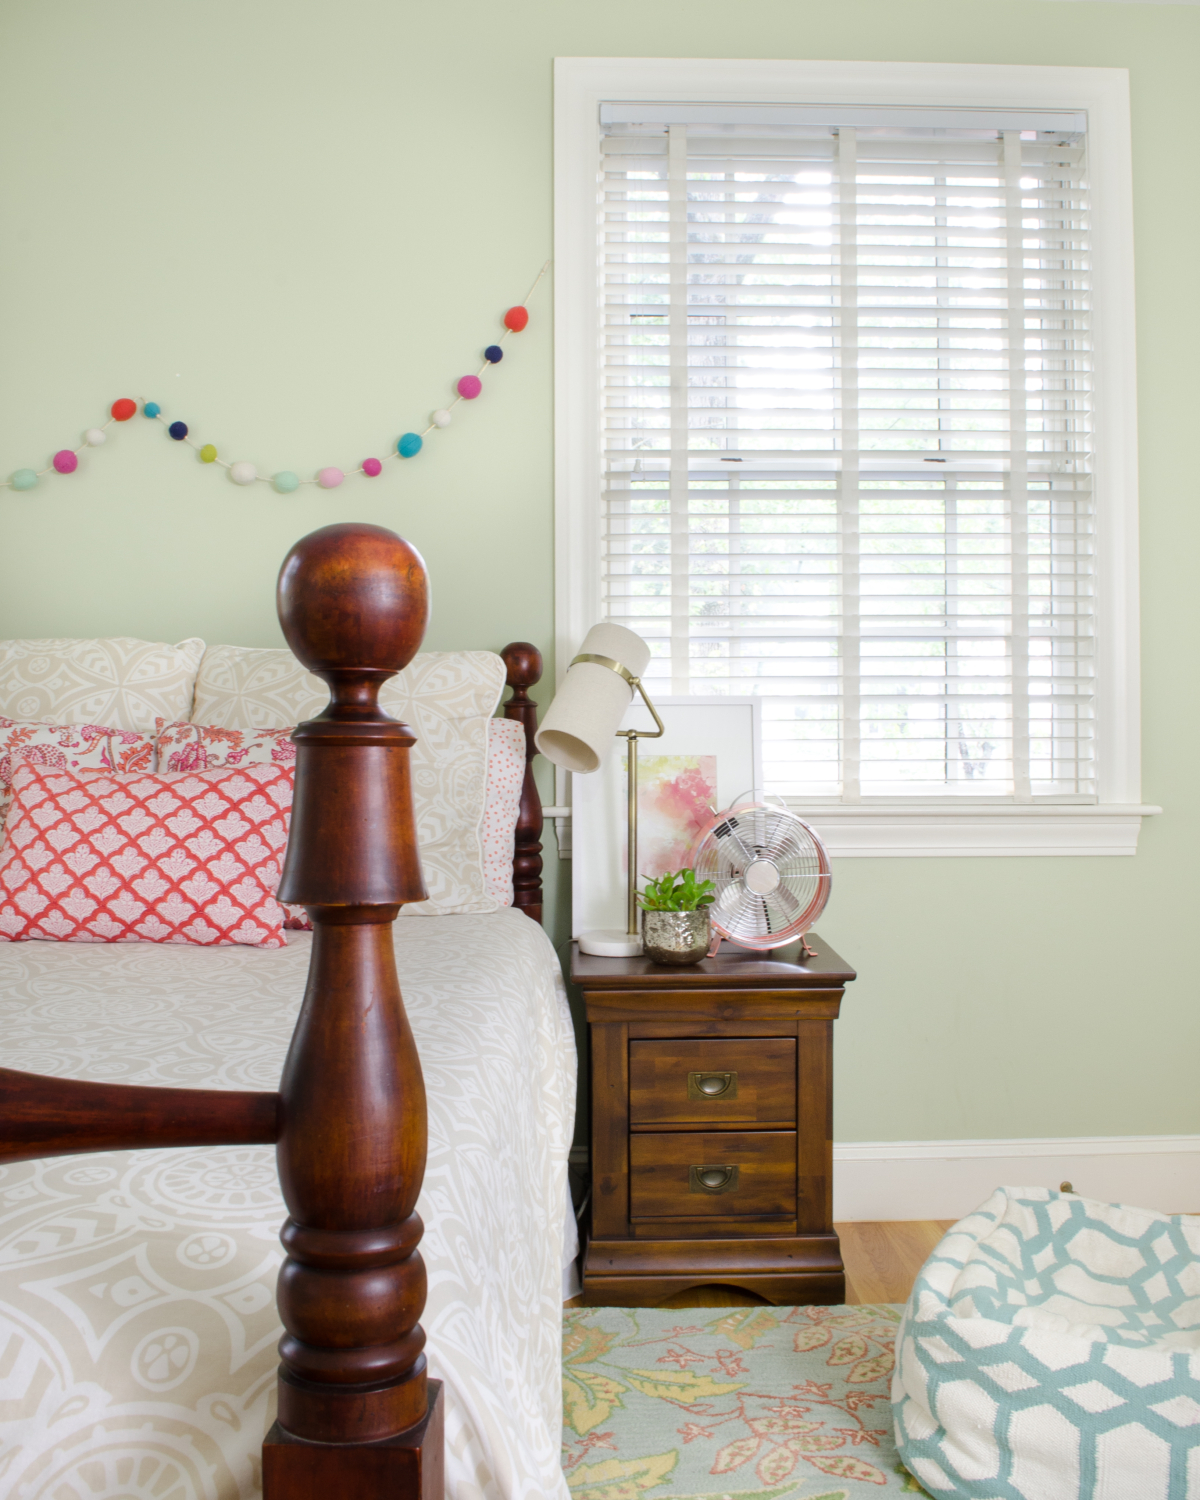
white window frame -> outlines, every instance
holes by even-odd
[[[560,677],[589,626],[601,618],[601,296],[597,226],[600,161],[599,106],[604,101],[838,104],[1087,110],[1093,211],[1096,654],[1098,797],[1096,804],[962,806],[926,798],[809,809],[807,814],[836,856],[1133,855],[1143,817],[1162,810],[1141,803],[1137,452],[1132,174],[1128,74],[1124,69],[1048,66],[709,59],[564,57],[555,59],[555,478],[556,656]],[[554,801],[564,803],[567,788],[560,782]]]

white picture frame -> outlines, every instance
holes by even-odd
[[[626,742],[614,735],[613,750],[596,773],[572,775],[572,936],[600,929],[625,930],[627,918],[627,885],[625,855],[628,820],[625,784]],[[640,755],[716,755],[718,812],[727,807],[739,796],[763,785],[761,700],[755,697],[687,696],[654,696],[667,733],[662,738],[639,741]],[[653,721],[639,698],[629,708],[619,727],[653,729]]]

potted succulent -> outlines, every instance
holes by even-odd
[[[695,963],[706,957],[710,944],[710,908],[715,898],[715,888],[710,880],[697,882],[694,869],[685,868],[649,881],[637,898],[643,912],[643,950],[646,956],[661,964],[683,965]]]

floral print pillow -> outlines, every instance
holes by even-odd
[[[103,770],[119,772],[148,771],[154,769],[154,741],[152,737],[136,732],[89,724],[64,725],[38,721],[21,721],[0,717],[0,845],[11,801],[12,775],[21,760],[62,770]]]
[[[256,764],[294,764],[296,755],[290,727],[267,729],[236,729],[185,722],[168,723],[160,718],[156,722],[155,748],[156,768],[161,772],[198,771]]]

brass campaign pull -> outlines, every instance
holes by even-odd
[[[698,1100],[734,1099],[738,1093],[738,1071],[690,1071],[688,1075],[688,1098]]]
[[[739,1187],[739,1167],[735,1165],[691,1165],[689,1169],[689,1192],[717,1194],[734,1191]]]

